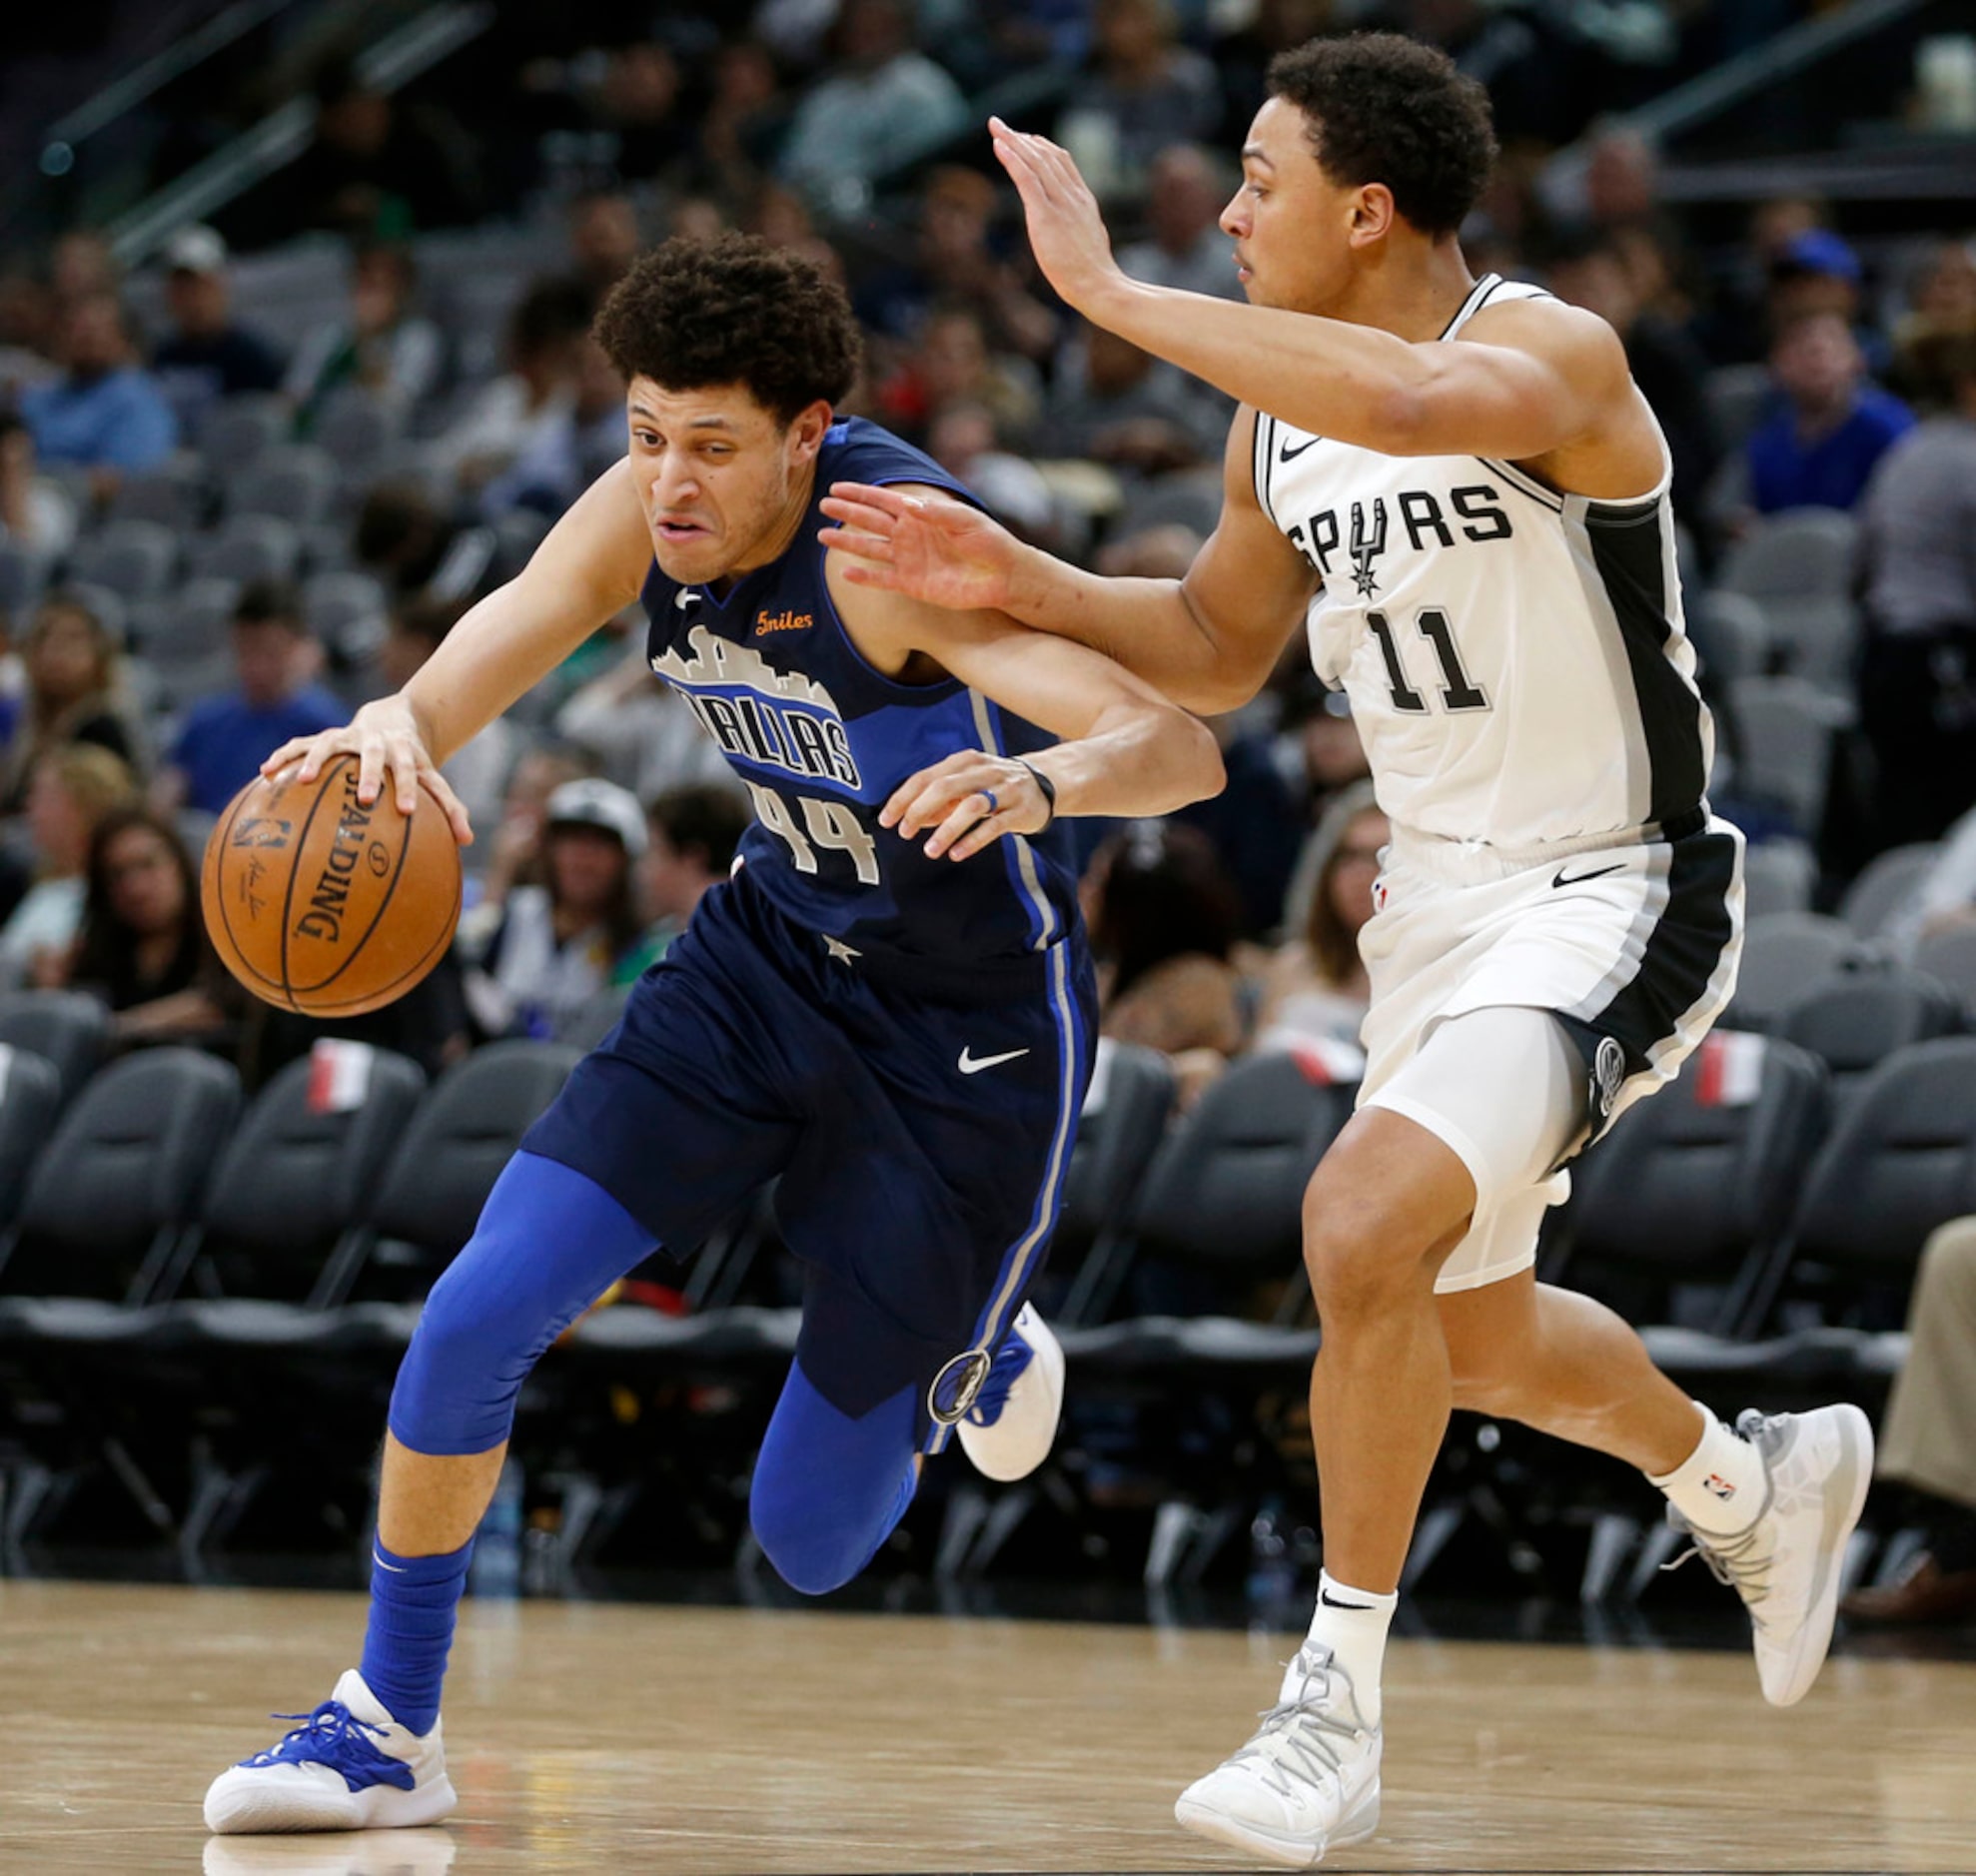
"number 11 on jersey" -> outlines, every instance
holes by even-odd
[[[1448,614],[1440,607],[1423,607],[1417,617],[1418,632],[1431,643],[1443,677],[1441,696],[1443,707],[1452,713],[1489,709],[1487,694],[1472,680],[1462,662]],[[1395,709],[1406,714],[1428,713],[1431,704],[1410,682],[1402,648],[1384,611],[1369,610],[1366,622],[1380,645]]]

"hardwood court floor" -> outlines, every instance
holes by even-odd
[[[457,1649],[447,1717],[461,1809],[443,1830],[324,1839],[204,1838],[198,1803],[213,1772],[276,1734],[265,1712],[314,1704],[354,1656],[364,1605],[350,1594],[85,1585],[0,1580],[0,1871],[429,1876],[578,1871],[740,1876],[761,1872],[1198,1871],[1234,1866],[1169,1821],[1173,1793],[1243,1739],[1289,1643],[1222,1632],[932,1617],[559,1603],[469,1603]],[[1949,1871],[1976,1869],[1976,1664],[1837,1658],[1805,1704],[1781,1714],[1762,1706],[1748,1658],[1716,1654],[1412,1641],[1394,1645],[1384,1826],[1375,1843],[1341,1853],[1328,1871]]]

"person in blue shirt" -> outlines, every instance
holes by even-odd
[[[107,495],[122,475],[146,471],[161,463],[177,446],[179,430],[170,406],[151,377],[139,366],[125,311],[113,295],[97,292],[71,303],[62,323],[60,350],[65,373],[59,380],[23,392],[20,411],[32,431],[37,455],[43,462],[80,464],[96,471],[97,494]]]
[[[250,581],[237,602],[232,629],[238,688],[199,700],[190,709],[158,783],[162,806],[188,805],[217,815],[258,772],[269,745],[342,725],[349,715],[339,699],[313,681],[321,665],[321,649],[304,620],[299,594],[286,581]]]
[[[434,1823],[454,1808],[440,1725],[441,1685],[475,1532],[499,1479],[520,1381],[557,1336],[654,1249],[684,1257],[772,1178],[783,1236],[807,1270],[796,1349],[751,1474],[749,1518],[767,1559],[795,1589],[819,1594],[857,1575],[899,1523],[927,1459],[954,1438],[987,1476],[1013,1480],[1044,1462],[1062,1406],[1063,1352],[1025,1300],[1053,1228],[1092,1059],[1097,993],[1063,818],[1165,813],[1220,786],[1221,759],[1206,728],[1099,652],[1020,627],[1000,610],[948,611],[859,581],[821,539],[823,491],[852,474],[916,497],[972,499],[933,460],[868,422],[835,416],[858,376],[858,331],[843,293],[812,260],[752,237],[673,241],[636,263],[602,308],[596,336],[627,385],[629,451],[565,512],[518,577],[474,606],[400,693],[365,705],[347,730],[285,743],[264,766],[309,781],[340,751],[357,754],[360,804],[388,785],[408,813],[426,785],[463,841],[472,833],[439,765],[633,600],[648,617],[647,656],[717,743],[754,808],[733,877],[714,886],[500,1173],[472,1239],[429,1296],[394,1390],[382,1474],[369,1631],[361,1664],[279,1744],[221,1773],[204,1802],[214,1832],[380,1828]]]
[[[1851,331],[1837,313],[1817,313],[1795,320],[1781,331],[1771,349],[1770,370],[1786,401],[1784,408],[1753,434],[1746,447],[1750,504],[1763,514],[1806,505],[1850,510],[1859,499],[1879,459],[1917,420],[1902,402],[1867,381],[1864,357]]]

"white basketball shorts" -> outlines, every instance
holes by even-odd
[[[1358,1104],[1384,1106],[1427,1127],[1462,1157],[1477,1182],[1478,1204],[1470,1231],[1443,1267],[1435,1287],[1444,1294],[1498,1282],[1532,1265],[1544,1209],[1569,1197],[1568,1160],[1636,1101],[1671,1081],[1733,994],[1742,936],[1742,836],[1727,822],[1700,816],[1679,838],[1507,856],[1481,843],[1455,842],[1396,831],[1375,889],[1376,915],[1360,935],[1373,993],[1363,1033],[1368,1059]],[[1549,1013],[1543,1032],[1450,1020],[1498,1009]]]

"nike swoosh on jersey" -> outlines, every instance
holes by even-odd
[[[983,1058],[974,1058],[965,1046],[959,1058],[959,1070],[964,1075],[972,1075],[1027,1055],[1031,1052],[1027,1047]]]
[[[1293,448],[1286,442],[1281,444],[1279,450],[1279,461],[1286,464],[1315,446],[1315,443],[1322,439],[1313,438]]]
[[[1620,862],[1578,875],[1567,877],[1562,867],[1553,877],[1552,886],[1555,889],[1597,879],[1625,869],[1625,862]]]

